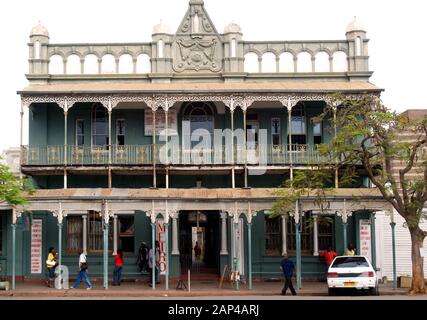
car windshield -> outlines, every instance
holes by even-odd
[[[364,267],[369,267],[369,265],[367,261],[364,257],[339,257],[338,256],[331,267],[334,268],[345,268]]]

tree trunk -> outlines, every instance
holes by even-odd
[[[426,294],[426,290],[424,276],[424,268],[423,266],[424,262],[424,258],[425,257],[421,256],[420,248],[422,251],[424,238],[424,234],[421,229],[417,226],[418,227],[410,227],[409,229],[411,237],[412,250],[411,254],[412,260],[412,284],[410,289],[409,294]]]

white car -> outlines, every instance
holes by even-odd
[[[334,259],[329,268],[327,277],[328,291],[329,295],[334,295],[339,290],[349,289],[368,290],[371,295],[379,295],[378,282],[376,272],[369,261],[365,256],[339,256]]]

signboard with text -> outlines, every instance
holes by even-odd
[[[145,109],[144,116],[144,134],[147,136],[152,136],[153,132],[153,113],[151,109]],[[177,135],[177,114],[176,110],[168,110],[168,125],[169,131],[168,129],[168,136]],[[156,129],[156,135],[159,135],[159,133],[166,129],[166,119],[164,110],[160,108],[156,113],[156,123],[155,121]]]
[[[42,219],[36,219],[32,221],[31,230],[31,259],[30,257],[31,265],[31,274],[42,274]]]
[[[371,250],[371,229],[370,220],[368,219],[361,219],[359,223],[360,244],[360,254],[365,256],[370,260],[368,261],[372,261]]]
[[[159,241],[160,249],[160,274],[162,275],[166,274],[166,250],[165,231],[165,227],[164,223],[162,219],[159,219],[156,224],[156,241]]]

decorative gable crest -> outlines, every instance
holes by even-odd
[[[195,72],[218,72],[222,70],[222,62],[221,39],[205,9],[202,0],[191,0],[189,8],[175,36],[172,47],[173,53],[173,69],[179,73],[186,71]]]

